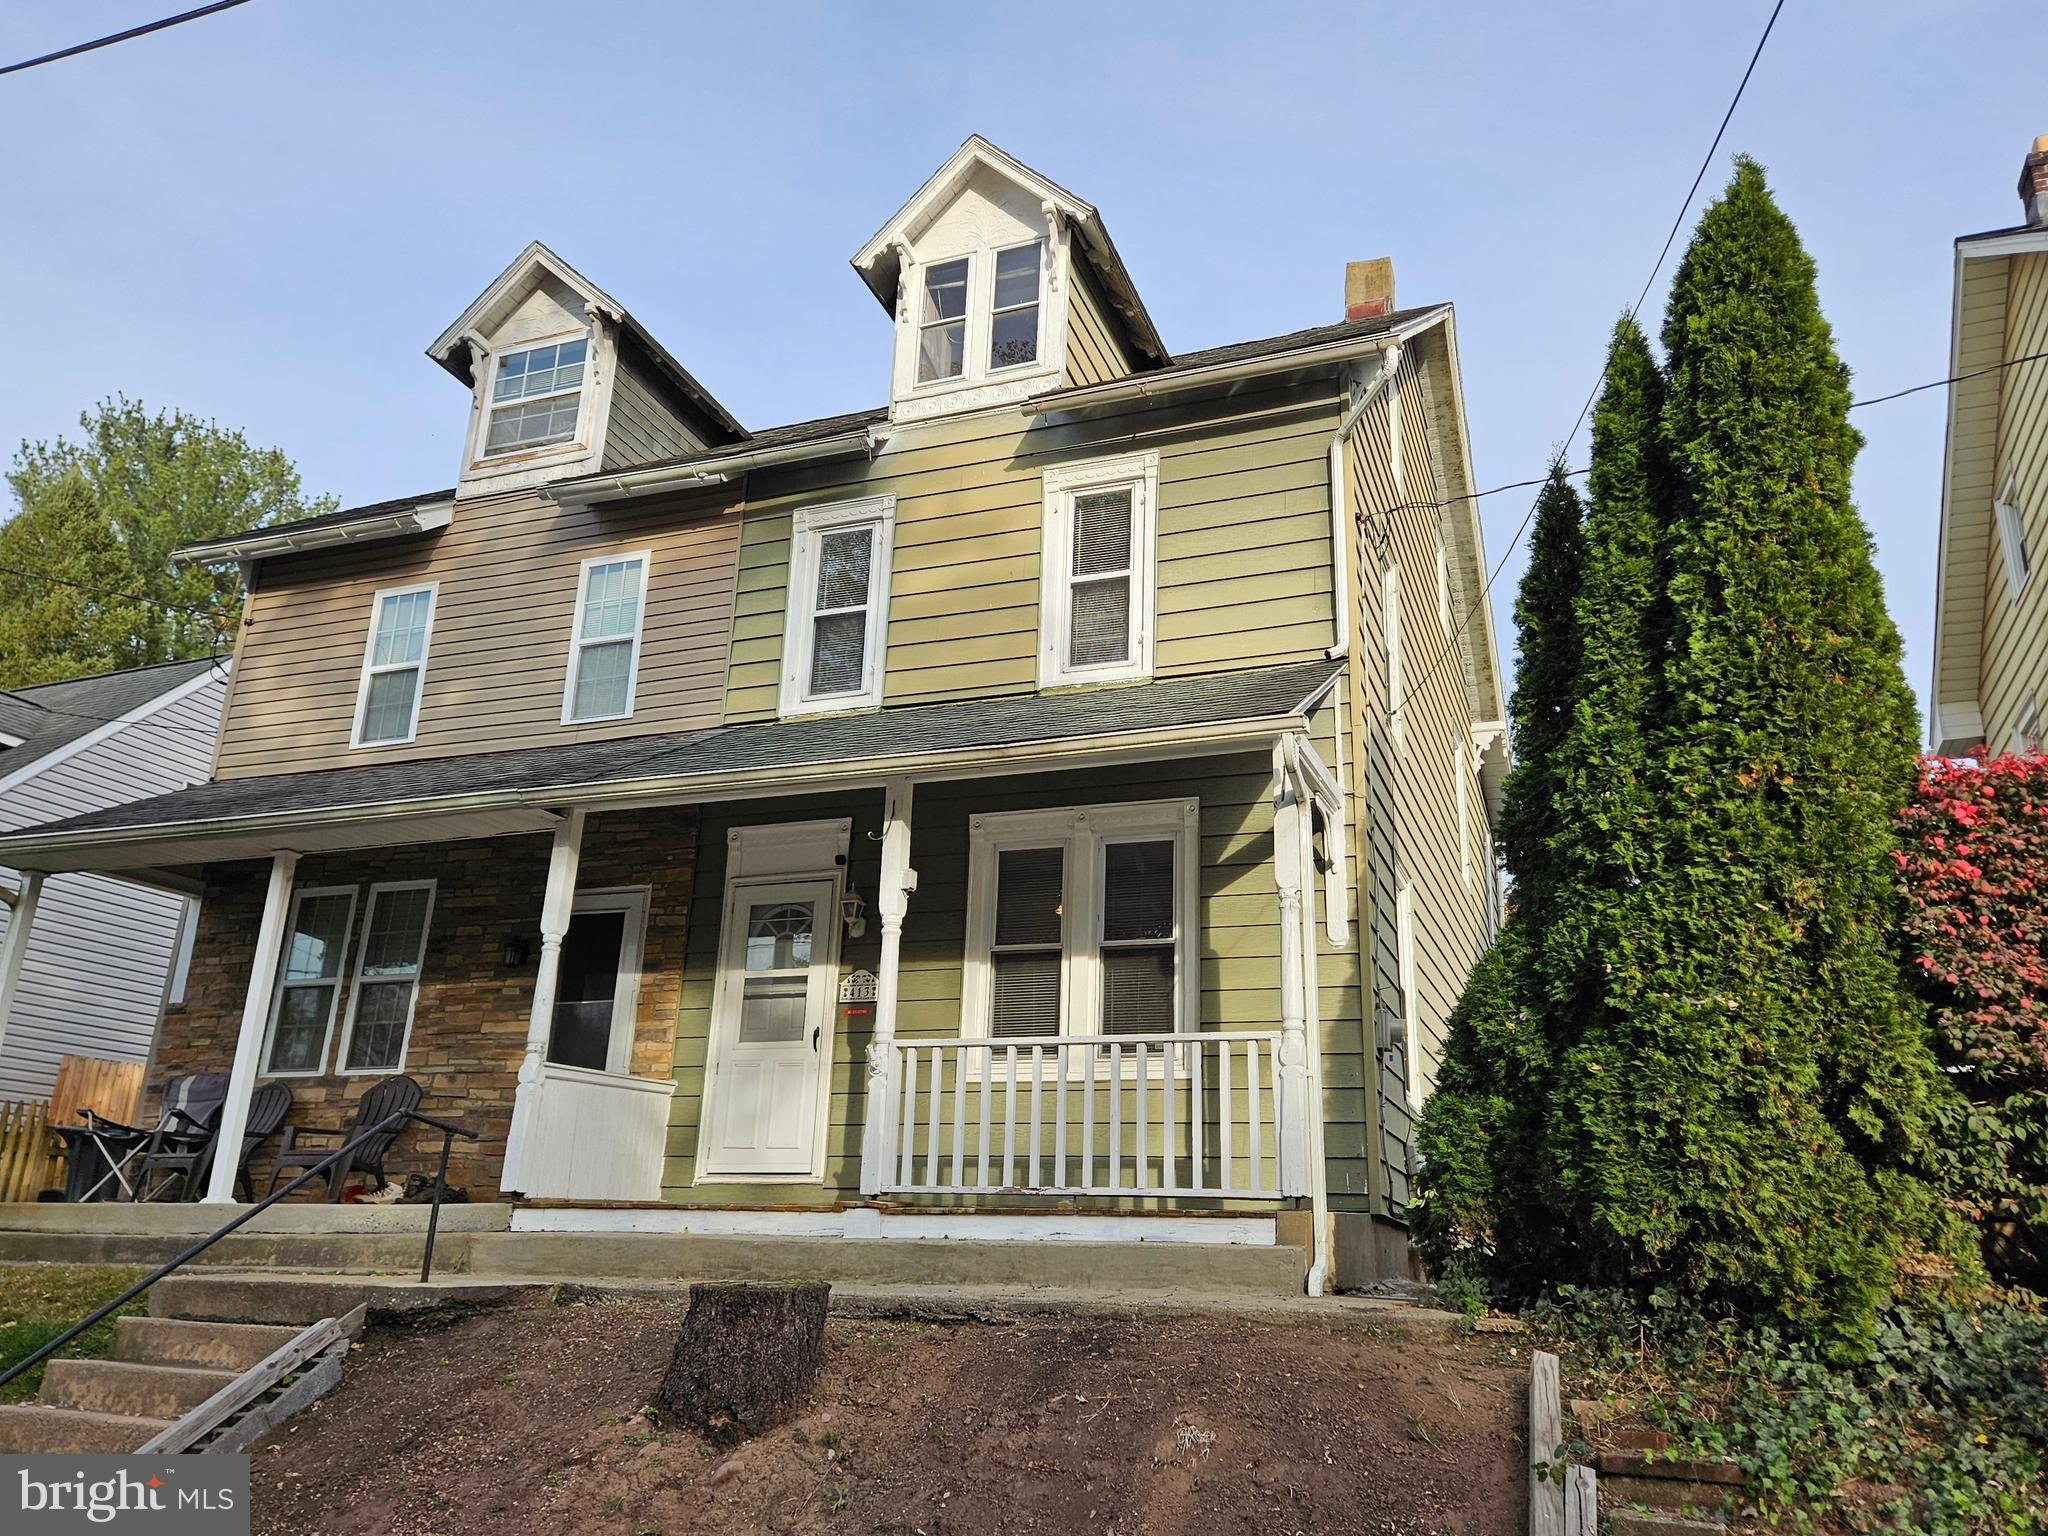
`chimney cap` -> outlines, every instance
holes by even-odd
[[[2033,142],[2032,154],[2048,154],[2048,134],[2042,134],[2036,136]]]

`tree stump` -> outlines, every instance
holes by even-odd
[[[778,1424],[811,1386],[823,1361],[825,1324],[830,1292],[829,1283],[739,1284],[695,1283],[690,1286],[690,1305],[658,1396],[671,1413],[718,1444],[733,1444]]]

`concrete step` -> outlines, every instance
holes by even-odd
[[[131,1453],[169,1426],[169,1420],[62,1408],[40,1403],[0,1405],[0,1454],[40,1454]]]
[[[106,1358],[151,1365],[181,1365],[240,1372],[255,1366],[293,1338],[298,1330],[292,1326],[181,1320],[161,1317],[125,1316],[116,1320],[115,1334]]]
[[[423,1288],[415,1282],[383,1279],[309,1278],[255,1273],[209,1273],[185,1271],[162,1280],[149,1292],[151,1318],[196,1322],[289,1325],[289,1333],[328,1317],[342,1317],[362,1303],[380,1315],[400,1315],[449,1306],[543,1304],[553,1296],[553,1286],[528,1282],[467,1282],[456,1276]]]
[[[266,1267],[289,1270],[375,1273],[416,1270],[422,1258],[423,1234],[416,1232],[280,1233],[238,1232],[221,1239],[194,1262],[195,1266]],[[151,1265],[164,1263],[192,1245],[192,1234],[174,1233],[0,1229],[0,1261]],[[452,1234],[437,1243],[437,1267],[460,1268],[462,1240],[471,1234]]]
[[[46,1367],[38,1399],[46,1406],[141,1418],[173,1420],[192,1410],[235,1379],[237,1372],[185,1366],[155,1365],[104,1359],[54,1359]]]
[[[80,1204],[53,1202],[0,1202],[0,1231],[81,1234],[202,1236],[251,1208],[246,1204],[222,1205],[175,1201],[142,1203],[111,1201]],[[251,1234],[423,1233],[430,1213],[426,1205],[348,1205],[292,1200],[271,1208],[240,1231]],[[442,1232],[508,1230],[512,1207],[504,1202],[444,1204],[439,1225]]]

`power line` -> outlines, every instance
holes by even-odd
[[[248,0],[215,0],[215,2],[172,16],[39,56],[0,67],[0,75],[6,75],[62,60],[164,30],[245,4]]]
[[[119,725],[138,730],[153,730],[168,736],[202,736],[210,739],[217,734],[217,727],[167,724],[150,717],[139,719],[130,719],[126,717],[108,717],[48,704],[31,697],[22,690],[0,688],[0,695],[39,712],[90,722],[96,725]],[[223,668],[223,659],[218,652],[209,659],[212,667],[217,671]],[[63,682],[82,681],[109,674],[91,674],[84,678],[59,680]],[[8,758],[0,752],[0,770],[4,770]]]
[[[1851,402],[1850,409],[1883,403],[1928,390],[1966,381],[1998,372],[2022,364],[2048,360],[2048,352],[2037,352],[1964,373],[1916,385],[1884,395]]]
[[[151,597],[146,594],[96,586],[30,568],[0,564],[0,574],[31,580],[38,580],[103,597],[155,607],[231,627],[233,618],[225,611],[177,603]]]
[[[1786,1],[1777,0],[1657,258],[1629,315],[1632,321],[1656,279],[1711,165]],[[1538,501],[1534,501],[1508,542],[1501,557],[1487,575],[1476,598],[1450,636],[1451,644],[1442,658],[1405,691],[1417,695],[1451,657],[1471,620],[1490,599],[1490,590],[1519,544],[1535,514]],[[1604,383],[1604,366],[1559,453],[1569,448]],[[1495,491],[1541,484],[1546,477],[1499,487]],[[1488,491],[1448,499],[1453,503],[1495,493]]]

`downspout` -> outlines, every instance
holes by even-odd
[[[1345,611],[1351,584],[1351,543],[1354,530],[1351,522],[1343,452],[1344,445],[1366,411],[1395,377],[1402,357],[1402,343],[1392,339],[1380,351],[1380,372],[1358,397],[1342,419],[1328,447],[1331,530],[1333,549],[1333,625],[1336,638],[1325,654],[1333,660],[1348,655],[1353,615]]]

